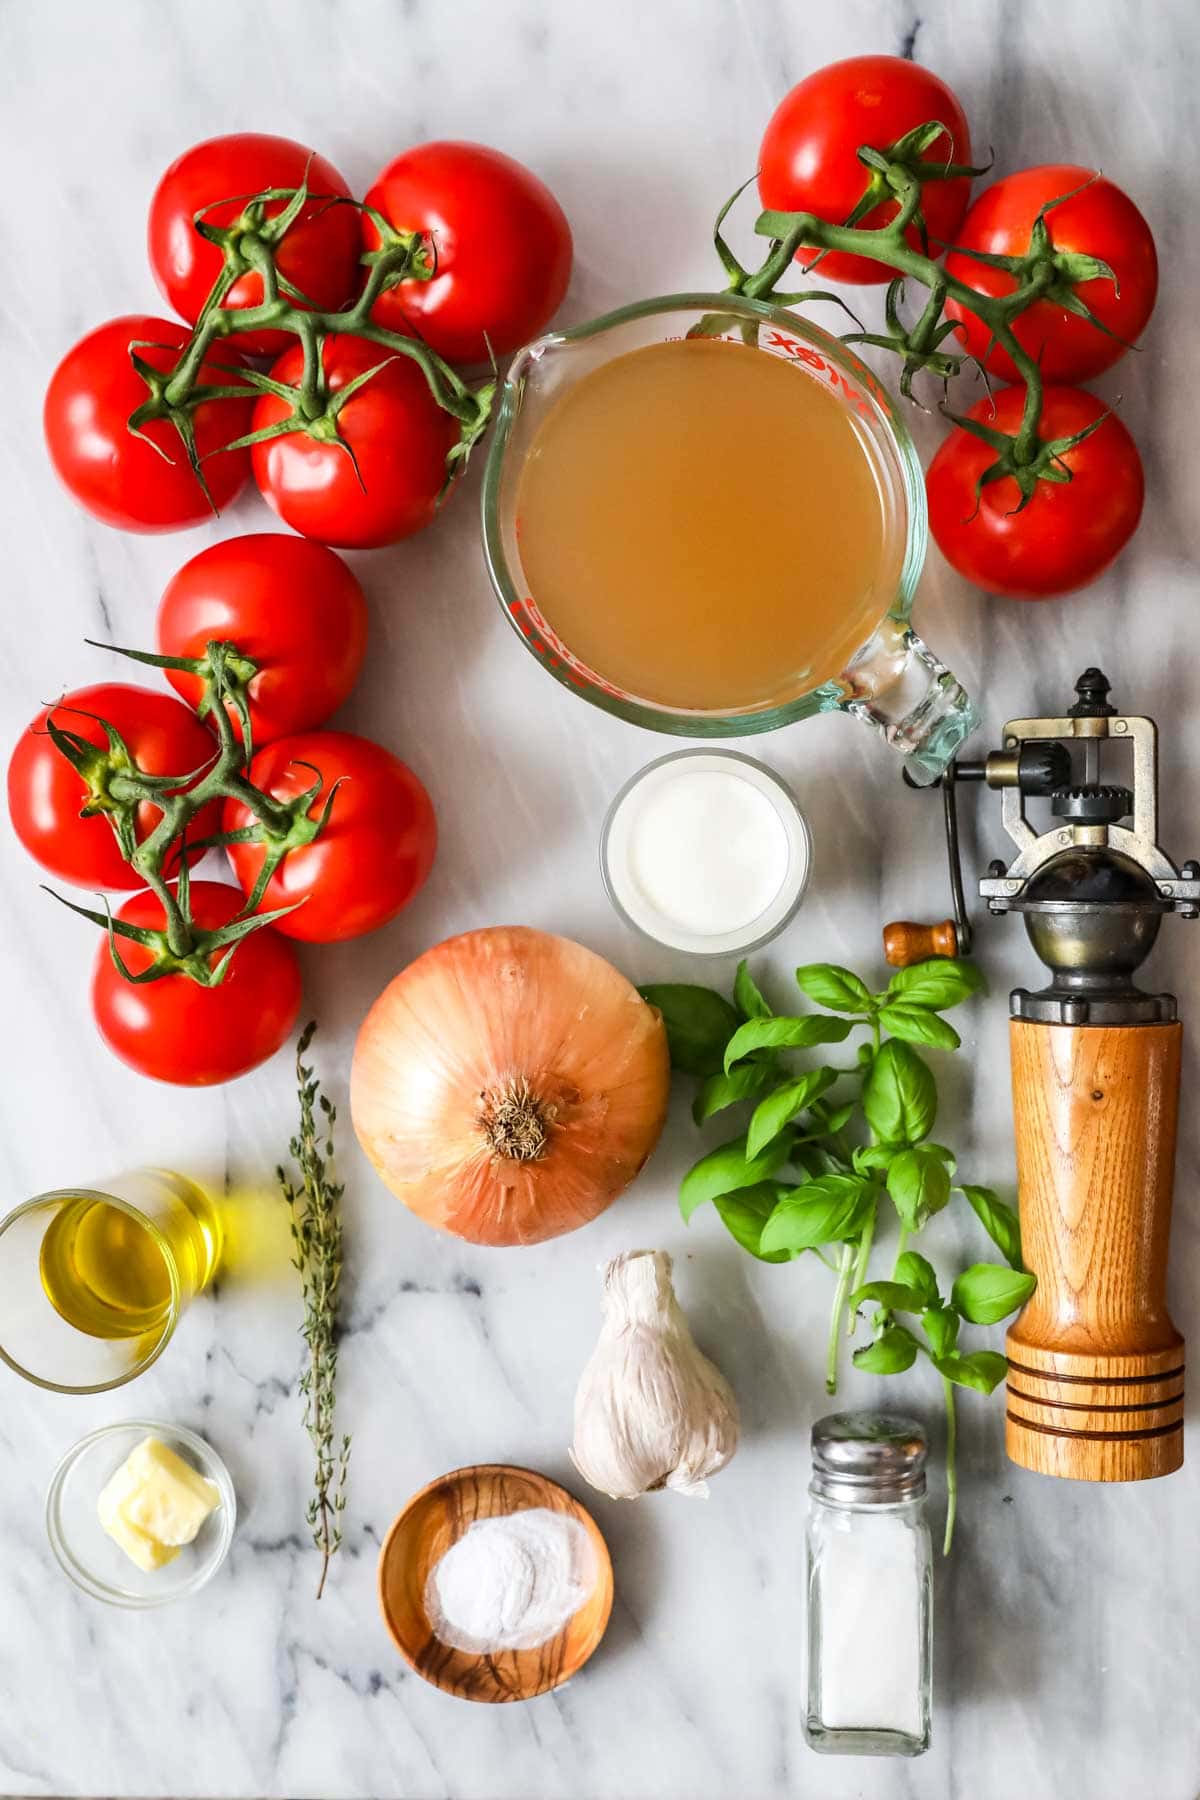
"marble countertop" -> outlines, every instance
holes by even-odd
[[[428,1231],[385,1192],[342,1130],[349,1259],[338,1422],[355,1436],[345,1545],[320,1604],[302,1516],[311,1471],[297,1403],[297,1296],[269,1252],[281,1218],[269,1176],[293,1121],[288,1057],[221,1091],[152,1090],[102,1050],[86,1016],[92,933],[54,908],[7,829],[0,834],[6,1201],[144,1161],[218,1170],[261,1248],[191,1310],[164,1359],[133,1388],[94,1400],[47,1396],[0,1371],[0,1791],[19,1795],[425,1797],[437,1800],[742,1800],[806,1793],[824,1800],[999,1800],[1004,1796],[1188,1800],[1200,1790],[1199,1456],[1168,1481],[1105,1489],[1046,1482],[1004,1461],[1001,1401],[963,1398],[959,1546],[938,1576],[935,1746],[913,1766],[815,1758],[801,1740],[802,1545],[809,1423],[823,1407],[819,1357],[829,1290],[820,1268],[754,1267],[708,1219],[681,1225],[674,1187],[694,1148],[682,1097],[661,1150],[637,1187],[583,1234],[526,1252],[489,1253]],[[573,221],[579,261],[563,317],[578,320],[641,294],[713,284],[713,209],[749,173],[764,120],[790,83],[835,55],[908,48],[951,81],[1000,171],[1044,160],[1100,161],[1145,207],[1164,255],[1164,290],[1146,347],[1106,380],[1147,461],[1148,512],[1133,548],[1089,593],[1045,608],[983,601],[932,556],[916,611],[921,628],[981,700],[988,721],[1058,708],[1084,664],[1105,666],[1124,706],[1161,720],[1165,841],[1178,859],[1200,851],[1192,787],[1200,746],[1195,690],[1197,501],[1193,383],[1200,248],[1184,165],[1196,136],[1196,40],[1185,0],[1134,10],[1110,0],[784,6],[773,0],[612,0],[598,7],[535,0],[125,1],[0,9],[0,115],[8,153],[0,206],[5,596],[0,686],[6,744],[44,698],[109,670],[86,636],[147,643],[157,597],[173,568],[217,535],[272,524],[255,497],[215,527],[153,540],[94,525],[59,492],[39,444],[40,397],[54,360],[96,320],[157,302],[143,253],[144,212],[158,172],[191,141],[235,127],[277,130],[320,145],[361,189],[399,147],[432,136],[474,136],[525,158],[553,185]],[[437,527],[402,547],[354,560],[371,599],[374,654],[344,719],[408,758],[430,786],[443,825],[439,863],[419,902],[375,938],[303,956],[323,1075],[343,1101],[355,1027],[382,983],[419,950],[456,930],[516,919],[581,938],[640,980],[690,977],[688,963],[634,940],[609,909],[596,872],[596,836],[610,796],[663,742],[581,706],[519,651],[492,598],[478,549],[477,469]],[[510,1459],[567,1479],[572,1390],[598,1328],[598,1263],[639,1243],[673,1251],[683,1303],[741,1395],[746,1441],[706,1505],[670,1497],[594,1508],[613,1550],[617,1595],[608,1639],[583,1676],[535,1704],[496,1709],[458,1704],[411,1674],[388,1642],[374,1599],[377,1548],[398,1507],[433,1475],[468,1462]],[[92,1426],[133,1414],[167,1417],[207,1433],[231,1467],[242,1513],[228,1565],[195,1602],[138,1616],[77,1594],[52,1563],[41,1520],[45,1485],[62,1451]],[[814,828],[817,872],[801,914],[760,963],[781,978],[799,960],[871,961],[883,918],[945,911],[938,805],[903,796],[889,751],[849,721],[823,718],[755,746],[797,789]],[[969,1054],[947,1078],[953,1139],[980,1180],[1013,1181],[1004,989],[1030,966],[1018,926],[996,920],[979,934],[995,998],[963,1014]],[[1200,1109],[1184,1103],[1173,1258],[1172,1310],[1185,1334],[1200,1336]],[[1200,971],[1200,935],[1168,923],[1154,968],[1190,1020]],[[937,1424],[937,1392],[914,1376],[888,1390]],[[996,817],[967,833],[982,862],[1002,848]],[[846,1398],[878,1397],[861,1376]]]

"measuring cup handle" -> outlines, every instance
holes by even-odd
[[[980,724],[977,709],[959,682],[916,633],[902,621],[887,618],[855,656],[843,674],[837,705],[878,730],[907,760],[907,768],[916,784],[924,786],[937,781],[962,743]]]

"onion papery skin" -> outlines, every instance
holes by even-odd
[[[670,1079],[668,1048],[661,1016],[604,958],[570,940],[525,927],[498,926],[454,936],[423,954],[393,979],[375,1002],[359,1031],[351,1077],[351,1111],[360,1144],[386,1185],[425,1222],[477,1244],[512,1245],[538,1243],[585,1225],[605,1209],[641,1170],[657,1142],[666,1116]],[[505,1154],[494,1148],[512,1114],[529,1129],[508,1134],[517,1154]]]

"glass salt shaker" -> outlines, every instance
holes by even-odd
[[[805,1738],[812,1749],[829,1753],[916,1756],[930,1744],[932,1623],[931,1541],[925,1515],[927,1442],[921,1425],[907,1417],[867,1412],[826,1416],[813,1426],[808,1543],[808,1670]]]

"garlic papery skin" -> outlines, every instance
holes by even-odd
[[[687,1495],[707,1496],[707,1478],[725,1467],[736,1450],[739,1432],[738,1405],[726,1379],[697,1346],[671,1284],[672,1259],[666,1252],[641,1250],[621,1254],[608,1263],[604,1273],[603,1322],[600,1338],[577,1388],[571,1458],[581,1475],[594,1487],[614,1498],[633,1498],[665,1486]]]

